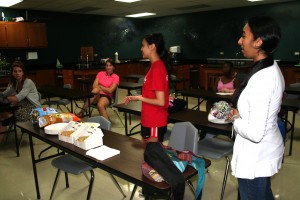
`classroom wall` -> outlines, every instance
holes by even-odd
[[[119,59],[137,59],[141,58],[140,48],[142,39],[145,34],[156,32],[160,32],[164,34],[167,47],[180,45],[182,53],[178,55],[180,59],[192,60],[194,59],[219,58],[242,58],[242,55],[237,55],[241,48],[237,45],[245,20],[249,17],[257,15],[267,15],[276,19],[282,28],[282,40],[277,50],[274,55],[275,59],[295,62],[300,60],[299,56],[294,56],[293,53],[300,50],[300,1],[293,2],[231,9],[203,12],[173,16],[149,19],[134,19],[128,18],[73,14],[33,11],[27,11],[28,20],[32,21],[36,20],[47,23],[48,47],[44,49],[14,50],[0,50],[1,56],[10,59],[17,57],[25,60],[25,52],[30,51],[38,51],[39,60],[23,61],[28,65],[55,66],[57,57],[63,63],[76,63],[80,55],[80,46],[94,46],[94,53],[99,54],[97,59],[110,57],[113,58],[115,52],[119,52]],[[0,8],[0,12],[5,12],[5,16],[13,17],[20,16],[26,17],[26,11]],[[224,55],[219,54],[224,51]]]

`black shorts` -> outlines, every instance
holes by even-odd
[[[155,127],[149,128],[151,127],[145,127],[141,125],[141,135],[145,141],[146,140],[147,140],[151,138],[158,138],[159,143],[160,142],[163,142],[164,137],[164,133],[165,134],[167,130],[167,126],[159,127]]]
[[[105,97],[109,100],[109,104],[110,106],[112,102],[112,98],[109,96],[104,94],[100,94],[99,99],[103,97]]]

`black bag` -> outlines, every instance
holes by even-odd
[[[187,105],[186,101],[182,99],[178,99],[176,98],[172,99],[170,98],[169,102],[168,113],[172,113],[177,112],[183,110],[186,106]]]
[[[165,152],[164,148],[163,148],[161,143],[157,142],[149,142],[145,150],[144,155],[144,160],[154,169],[161,175],[166,182],[170,184],[172,192],[172,199],[177,200],[182,200],[184,196],[185,186],[185,180],[183,175],[180,171],[174,164]]]

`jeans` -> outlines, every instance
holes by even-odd
[[[238,178],[238,181],[240,196],[242,200],[274,200],[274,197],[271,188],[271,182],[270,177],[258,177],[260,178],[250,179],[244,179]]]

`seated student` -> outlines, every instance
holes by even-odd
[[[0,98],[2,103],[19,103],[21,106],[17,109],[15,113],[17,122],[32,120],[30,114],[33,108],[41,107],[40,98],[36,87],[33,81],[27,77],[26,71],[22,62],[20,61],[16,61],[12,63],[10,75],[10,80],[8,86],[4,92],[0,92]],[[5,112],[0,114],[0,121],[7,119],[13,115],[9,112]],[[0,132],[6,132],[6,127],[0,122]],[[0,133],[0,144],[3,140],[5,135]]]
[[[118,75],[114,73],[114,68],[115,64],[113,60],[111,59],[107,59],[105,63],[106,64],[105,69],[105,71],[100,71],[97,75],[94,81],[93,86],[92,93],[95,94],[94,97],[90,98],[90,103],[93,104],[97,104],[98,110],[100,114],[101,115],[107,119],[109,119],[106,109],[111,103],[113,96],[113,94],[117,88],[119,84],[119,77]],[[77,115],[77,116],[82,118],[84,116],[84,112],[87,110],[88,106],[88,101],[86,101],[82,109]]]
[[[217,79],[214,85],[213,90],[217,92],[228,93],[234,93],[235,89],[237,85],[236,73],[232,73],[232,70],[233,66],[232,62],[226,61],[223,66],[223,75],[218,78],[220,79]],[[209,112],[213,104],[213,102],[207,101],[206,106],[206,111]]]
[[[223,66],[223,75],[220,77],[219,78],[215,84],[215,89],[219,92],[229,93],[233,93],[236,87],[237,83],[236,76],[235,78],[236,73],[233,74],[232,71],[233,66],[232,62],[226,61]]]

